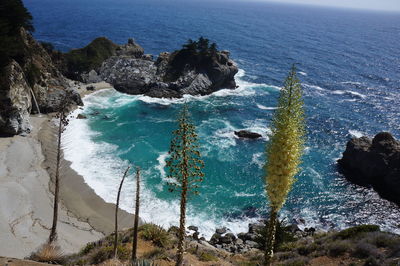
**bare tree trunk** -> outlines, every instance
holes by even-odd
[[[186,211],[187,191],[187,183],[184,178],[181,196],[180,211],[180,223],[178,244],[177,259],[176,266],[181,266],[183,262],[184,245],[185,231],[185,217]]]
[[[274,248],[276,231],[277,221],[277,211],[273,209],[272,209],[270,214],[270,218],[267,226],[267,235],[265,251],[265,261],[264,265],[267,266],[273,265],[272,264],[273,252]]]
[[[138,227],[139,217],[140,197],[140,169],[138,166],[136,169],[136,195],[135,214],[134,221],[133,234],[132,253],[132,264],[136,262],[137,257],[136,257],[138,237]]]
[[[53,213],[53,217],[52,226],[49,238],[49,243],[53,243],[57,238],[57,227],[58,213],[59,191],[59,172],[60,168],[61,152],[61,139],[62,137],[63,125],[62,121],[64,116],[61,112],[59,119],[58,136],[57,153],[56,164],[55,179],[54,200]]]
[[[118,214],[120,195],[123,183],[128,172],[130,168],[130,166],[128,166],[124,174],[122,179],[118,190],[116,206],[115,215],[115,228],[114,247],[114,258],[117,258],[117,253],[118,235]]]

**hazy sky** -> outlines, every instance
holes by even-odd
[[[349,8],[359,8],[366,9],[381,10],[396,11],[400,11],[400,0],[257,0],[260,1],[267,1],[282,2],[302,4],[309,4],[316,5],[331,6]]]

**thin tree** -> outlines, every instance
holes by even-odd
[[[67,92],[64,98],[59,105],[56,117],[58,120],[57,139],[56,164],[54,180],[55,185],[54,190],[53,216],[52,225],[49,238],[49,243],[51,244],[57,240],[57,232],[58,210],[59,198],[60,176],[61,152],[62,134],[65,130],[69,122],[68,117],[68,108],[70,104],[70,94]]]
[[[130,169],[130,166],[128,166],[124,174],[119,186],[117,197],[115,213],[115,226],[114,247],[113,251],[114,255],[114,258],[117,258],[117,254],[118,236],[118,212],[119,208],[120,194],[122,189],[123,183]]]
[[[300,82],[297,78],[295,65],[293,65],[281,91],[278,103],[278,108],[275,113],[272,123],[272,135],[267,147],[266,152],[268,160],[265,167],[266,173],[265,177],[266,185],[266,190],[269,200],[270,215],[267,225],[267,234],[265,256],[265,265],[271,265],[275,240],[278,213],[286,201],[288,194],[296,180],[295,177],[298,172],[304,147],[305,126],[302,93]]]
[[[174,138],[172,139],[169,152],[170,156],[167,161],[166,164],[169,170],[168,178],[172,179],[168,183],[170,192],[179,191],[181,195],[180,202],[180,222],[178,238],[178,248],[176,265],[179,266],[183,264],[184,243],[185,233],[186,208],[188,193],[198,194],[199,183],[203,180],[204,175],[201,169],[204,167],[204,163],[201,159],[201,155],[199,151],[198,137],[195,131],[195,127],[191,121],[189,115],[188,107],[185,103],[180,113],[178,120],[178,129],[173,132]]]
[[[137,252],[138,232],[139,215],[140,199],[140,168],[136,166],[136,195],[135,210],[134,225],[133,229],[132,256],[132,263],[134,264],[137,259]]]

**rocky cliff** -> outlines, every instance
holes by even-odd
[[[372,186],[381,196],[390,200],[400,205],[400,142],[396,140],[390,133],[385,132],[381,132],[372,139],[365,137],[351,139],[348,143],[342,158],[338,162],[342,172],[344,173],[347,179],[357,184],[365,186]]]
[[[238,70],[237,66],[230,58],[229,52],[225,51],[218,51],[215,44],[208,46],[208,40],[200,38],[205,44],[202,46],[196,42],[191,42],[196,45],[188,47],[186,44],[181,50],[170,53],[165,52],[160,54],[155,61],[151,55],[145,55],[143,48],[131,39],[125,45],[119,46],[110,53],[101,53],[101,51],[111,51],[108,47],[113,47],[110,41],[103,41],[104,48],[92,43],[82,49],[88,49],[88,47],[96,48],[96,51],[91,54],[103,55],[104,60],[101,65],[92,63],[92,67],[86,68],[83,72],[78,69],[70,69],[70,71],[80,75],[81,80],[87,82],[96,82],[104,80],[113,85],[119,91],[130,94],[144,94],[153,97],[179,98],[185,94],[196,95],[206,95],[214,92],[220,89],[228,88],[232,89],[236,88],[234,77]],[[93,62],[93,57],[86,54],[82,50],[80,54],[80,61],[85,62]]]
[[[55,112],[61,101],[65,99],[67,91],[71,91],[72,99],[76,104],[82,104],[81,98],[73,87],[73,82],[64,77],[53,63],[51,58],[45,49],[31,35],[21,28],[19,32],[19,39],[25,55],[17,60],[12,60],[1,70],[0,83],[0,134],[13,135],[15,134],[28,133],[30,128],[29,119],[29,114],[32,112],[38,113],[39,111],[43,113]]]
[[[31,94],[31,89],[25,79],[25,74],[17,62],[13,60],[10,64],[5,67],[0,78],[0,134],[14,135],[17,134],[30,131],[29,116],[32,107]]]

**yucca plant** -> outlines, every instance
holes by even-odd
[[[124,174],[120,183],[117,195],[117,198],[115,212],[115,221],[114,240],[113,252],[115,260],[117,258],[117,254],[118,236],[118,214],[120,198],[120,195],[124,181],[130,169],[130,167],[129,165],[124,173]]]
[[[57,233],[58,211],[59,198],[60,176],[61,160],[61,156],[62,150],[61,152],[62,135],[66,128],[69,123],[68,114],[68,108],[71,103],[71,93],[67,91],[63,99],[60,103],[57,109],[56,118],[58,119],[57,140],[56,160],[56,164],[54,180],[55,185],[54,190],[53,216],[53,218],[48,242],[51,244],[57,240]]]
[[[174,138],[172,139],[169,154],[170,156],[167,161],[167,166],[169,170],[168,178],[170,178],[169,189],[171,192],[175,191],[179,191],[181,195],[180,202],[180,222],[178,238],[178,248],[176,265],[178,266],[182,265],[183,260],[185,232],[186,210],[186,206],[188,197],[188,193],[198,194],[199,183],[202,182],[204,175],[201,169],[204,167],[204,163],[201,159],[201,155],[199,151],[198,137],[195,131],[195,127],[190,118],[187,104],[185,104],[180,113],[178,120],[178,129],[173,132]]]
[[[156,266],[156,265],[153,261],[149,260],[140,259],[142,260],[137,260],[132,264],[135,266]]]
[[[305,126],[301,84],[296,75],[296,68],[294,64],[291,70],[280,93],[278,104],[272,123],[272,135],[266,150],[267,158],[267,162],[265,166],[266,173],[265,178],[266,186],[266,190],[269,200],[270,215],[268,224],[265,254],[265,265],[271,265],[275,238],[278,213],[286,201],[288,194],[296,180],[295,177],[298,172],[304,147]]]
[[[132,260],[133,264],[135,262],[137,258],[137,254],[138,232],[139,217],[140,197],[140,168],[136,166],[136,194],[135,211],[134,224],[133,231],[132,250]]]

